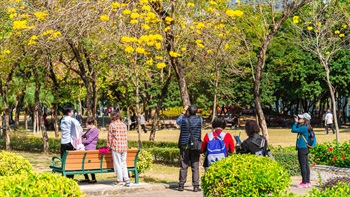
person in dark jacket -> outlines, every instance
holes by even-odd
[[[311,187],[310,176],[310,170],[308,162],[308,156],[309,150],[307,144],[308,137],[309,135],[309,131],[313,130],[313,129],[310,123],[311,117],[308,113],[304,113],[294,117],[294,125],[293,123],[291,132],[293,133],[297,133],[296,149],[298,152],[298,158],[301,170],[302,178],[302,182],[296,187],[300,188],[304,188]]]
[[[248,137],[248,139],[244,140],[242,144],[241,145],[237,144],[238,148],[237,147],[237,152],[241,154],[255,154],[261,156],[265,156],[267,152],[267,149],[268,145],[265,137],[259,135],[260,129],[256,121],[254,120],[248,120],[245,125],[245,130]]]
[[[201,191],[199,187],[199,164],[200,152],[192,150],[190,148],[191,139],[190,134],[190,128],[191,128],[193,136],[195,140],[201,141],[201,133],[202,119],[195,115],[198,109],[195,105],[190,105],[187,110],[187,111],[182,114],[188,114],[188,116],[181,115],[181,123],[179,140],[178,145],[180,149],[180,167],[179,180],[179,184],[178,191],[184,191],[184,185],[186,181],[187,177],[188,167],[191,163],[192,173],[192,179],[193,191],[196,192]]]
[[[99,132],[98,128],[94,125],[94,120],[92,117],[88,117],[86,121],[86,126],[88,129],[86,133],[82,135],[82,143],[84,144],[85,148],[85,150],[96,150],[96,145],[98,141]],[[95,176],[95,174],[91,174],[92,179],[90,181],[87,174],[84,174],[85,180],[81,181],[82,182],[96,183],[97,182]]]

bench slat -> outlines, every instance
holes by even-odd
[[[72,174],[79,174],[96,173],[100,173],[113,172],[113,159],[111,153],[102,154],[97,150],[87,150],[83,151],[67,151],[63,157],[62,162],[63,168],[56,165],[61,162],[56,162],[52,158],[53,166],[50,166],[53,172],[62,173],[64,176]],[[139,151],[138,149],[129,149],[127,152],[127,165],[128,171],[134,172],[135,176],[135,182],[138,183],[138,174],[137,169],[135,165]]]

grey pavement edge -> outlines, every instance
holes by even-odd
[[[142,194],[144,194],[140,196],[150,196],[156,197],[153,195],[158,193],[162,197],[167,197],[180,195],[183,196],[190,196],[181,194],[185,194],[176,190],[178,183],[158,184],[140,183],[136,184],[132,182],[130,187],[121,187],[115,185],[116,181],[110,180],[106,180],[104,181],[99,181],[95,184],[83,183],[79,183],[79,187],[85,192],[87,196],[124,196],[126,193],[129,196],[139,196]],[[289,191],[295,193],[293,194],[302,195],[307,194],[312,188],[297,188],[296,186],[300,183],[301,177],[297,176],[296,177],[292,177],[292,181],[290,185]],[[185,191],[193,196],[203,196],[202,192],[195,193],[191,192],[193,188],[191,183],[186,183],[185,187]],[[317,184],[313,181],[313,187]]]

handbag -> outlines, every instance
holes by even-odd
[[[202,141],[194,139],[191,126],[190,120],[191,119],[187,118],[190,132],[190,141],[191,139],[190,145],[190,149],[194,151],[199,151],[200,153],[202,145]]]

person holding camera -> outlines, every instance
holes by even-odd
[[[313,129],[310,123],[311,117],[308,113],[302,113],[304,114],[296,115],[294,117],[294,125],[293,123],[291,132],[293,133],[297,133],[296,149],[298,152],[298,158],[299,164],[301,169],[302,181],[297,187],[300,188],[304,188],[311,187],[310,178],[310,170],[308,162],[308,158],[309,150],[307,144],[307,143],[309,136],[309,131],[313,130]]]
[[[187,178],[188,166],[191,165],[192,171],[192,179],[193,191],[195,192],[202,191],[199,187],[199,168],[200,150],[195,150],[194,146],[195,140],[197,142],[201,142],[201,133],[202,119],[196,115],[198,109],[195,105],[191,105],[184,108],[184,110],[177,120],[176,124],[180,125],[180,134],[178,144],[180,151],[180,167],[179,180],[179,184],[178,191],[184,191],[184,185]]]

